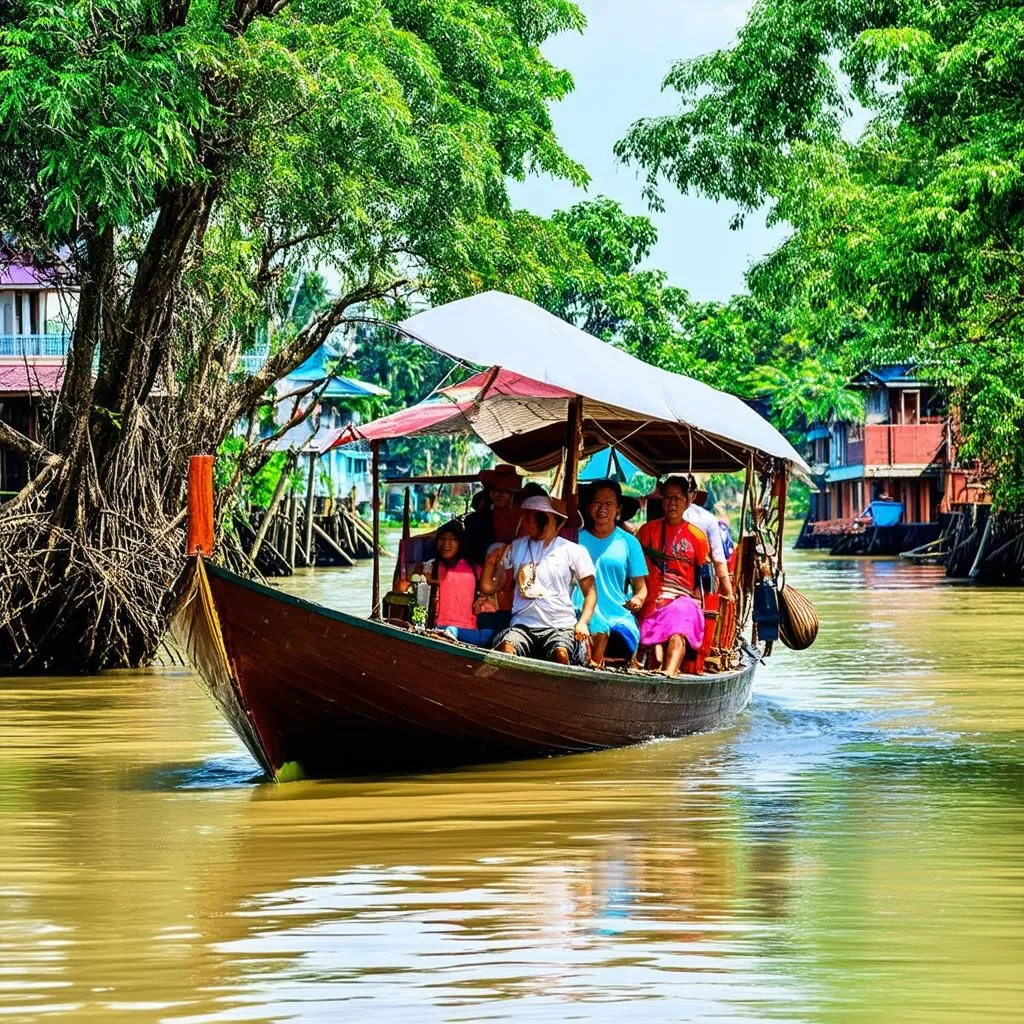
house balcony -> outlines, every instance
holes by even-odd
[[[71,342],[71,334],[46,333],[48,334],[0,334],[0,359],[63,359],[67,357]],[[243,354],[239,360],[239,368],[252,375],[264,366],[269,356],[269,345],[255,346]]]
[[[0,358],[32,359],[39,358],[66,358],[69,349],[71,338],[70,334],[0,334]]]
[[[863,440],[848,442],[845,462],[847,466],[882,467],[924,467],[948,462],[946,425],[942,421],[914,424],[877,424],[865,426]]]
[[[244,353],[239,357],[238,368],[242,369],[246,374],[253,375],[263,367],[269,357],[269,345],[264,344],[255,346]]]

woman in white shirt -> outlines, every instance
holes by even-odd
[[[522,504],[521,536],[505,548],[499,563],[515,577],[515,590],[510,627],[497,635],[492,643],[495,649],[504,653],[553,661],[563,664],[586,662],[586,645],[589,639],[589,624],[597,602],[594,565],[588,552],[580,545],[557,536],[566,518],[565,512],[555,507],[547,495],[528,497]],[[480,582],[480,592],[490,596],[497,588],[492,564],[485,564]],[[573,604],[573,591],[577,582],[584,597],[583,608],[578,617]]]

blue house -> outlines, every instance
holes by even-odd
[[[348,497],[355,488],[357,504],[372,499],[372,483],[369,446],[354,444],[328,450],[342,428],[361,419],[359,407],[369,400],[389,397],[389,392],[375,384],[343,376],[331,376],[339,355],[329,340],[307,360],[277,385],[276,424],[283,424],[292,414],[297,397],[304,412],[319,394],[319,400],[304,420],[284,433],[273,445],[274,450],[297,452],[297,470],[308,476],[311,458],[319,461],[314,479],[315,495],[322,497]],[[275,428],[269,427],[263,432],[269,435]]]

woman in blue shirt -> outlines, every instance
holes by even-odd
[[[578,541],[589,553],[594,563],[596,572],[597,606],[590,623],[591,640],[590,663],[597,668],[603,664],[605,656],[631,659],[639,643],[639,630],[634,614],[643,606],[647,591],[646,585],[647,567],[642,548],[636,538],[618,525],[623,516],[623,501],[621,488],[617,481],[603,480],[592,483],[584,505],[587,527],[580,532]],[[577,593],[576,602],[582,606],[582,596]],[[636,513],[634,507],[626,518]]]

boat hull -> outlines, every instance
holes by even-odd
[[[221,710],[267,773],[279,778],[285,765],[297,764],[306,777],[327,777],[559,754],[620,746],[719,728],[735,717],[750,700],[757,653],[747,649],[739,669],[726,673],[670,679],[645,673],[604,672],[556,665],[467,647],[337,612],[281,593],[197,560],[183,577],[179,607],[171,629]]]

